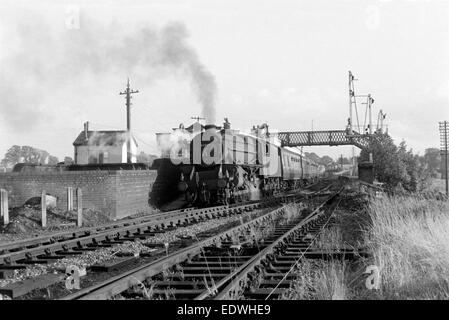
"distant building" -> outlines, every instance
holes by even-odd
[[[84,127],[84,131],[81,132],[73,143],[74,147],[74,160],[75,164],[116,163],[126,163],[128,150],[127,143],[128,135],[127,131],[88,131],[88,123],[85,123]],[[137,148],[138,146],[136,140],[131,135],[130,139],[131,153],[131,163],[137,163]]]

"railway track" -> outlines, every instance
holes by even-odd
[[[286,207],[277,208],[257,218],[218,234],[207,238],[155,261],[143,265],[90,287],[85,288],[75,293],[65,297],[63,299],[74,300],[111,299],[118,295],[132,296],[139,295],[134,289],[130,294],[128,288],[145,287],[144,282],[148,288],[141,290],[146,296],[150,287],[151,297],[158,298],[193,299],[203,299],[222,296],[223,292],[233,291],[227,287],[236,283],[236,279],[240,279],[237,283],[242,282],[240,278],[249,272],[247,270],[262,260],[283,241],[298,229],[312,231],[312,226],[316,226],[314,221],[321,221],[325,207],[337,197],[338,192],[328,198],[311,213],[305,217],[301,215],[297,215],[293,218],[286,219]]]
[[[179,226],[184,226],[215,217],[219,215],[245,212],[261,206],[266,206],[285,201],[292,201],[299,196],[296,194],[287,194],[273,197],[257,202],[253,201],[246,204],[225,205],[205,208],[190,208],[158,213],[151,215],[112,222],[93,227],[86,227],[23,240],[0,244],[0,270],[3,268],[14,269],[14,264],[19,261],[26,264],[39,262],[39,258],[45,264],[45,258],[55,254],[62,256],[70,255],[69,251],[71,248],[82,250],[83,247],[89,246],[93,248],[100,242],[109,241],[111,236],[119,240],[121,236],[129,238],[131,233],[151,233],[151,229],[159,232]],[[327,190],[328,186],[312,194]]]
[[[232,214],[237,214],[273,205],[279,203],[281,199],[271,199],[271,200],[259,203],[254,203],[231,207],[226,206],[222,206],[174,212],[170,212],[153,217],[138,218],[132,221],[126,221],[108,224],[99,228],[88,228],[72,232],[60,233],[54,236],[11,243],[0,247],[0,269],[11,269],[20,268],[28,264],[41,263],[45,263],[56,258],[62,258],[86,251],[90,251],[100,247],[108,246],[135,239],[143,239],[151,236],[157,233],[161,233],[172,230],[177,227],[182,226],[188,226],[203,221]]]
[[[261,202],[256,202],[240,205],[222,206],[198,209],[178,210],[151,216],[124,220],[93,228],[84,228],[71,232],[63,232],[47,237],[36,238],[0,246],[0,271],[4,278],[6,273],[11,273],[17,269],[23,269],[32,264],[43,264],[50,263],[63,258],[81,254],[87,251],[94,251],[101,248],[109,247],[129,241],[145,239],[159,233],[167,232],[183,226],[185,227],[194,224],[216,218],[227,217],[253,211],[255,209],[260,209],[278,206],[282,203],[295,201],[301,198],[317,195],[328,189],[330,185],[307,195],[290,194],[277,196]],[[6,292],[1,287],[0,292]]]
[[[262,251],[255,256],[243,267],[238,272],[231,282],[212,298],[219,300],[228,299],[271,299],[279,297],[287,289],[291,286],[291,283],[294,279],[292,272],[299,264],[303,258],[316,258],[325,259],[329,255],[335,258],[346,254],[343,252],[330,252],[314,251],[311,246],[320,232],[325,228],[331,226],[334,222],[333,214],[340,201],[338,198],[339,191],[326,200],[316,209],[304,219],[277,239],[271,243]],[[211,298],[211,294],[203,294],[199,299]]]

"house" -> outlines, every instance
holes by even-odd
[[[89,131],[88,122],[84,123],[84,130],[78,136],[73,143],[74,147],[74,160],[75,164],[115,163],[127,163],[128,147],[128,137],[130,137],[131,162],[136,163],[137,148],[138,146],[136,140],[126,130],[120,131]]]

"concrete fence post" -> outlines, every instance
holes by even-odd
[[[42,223],[42,227],[44,227],[44,229],[47,225],[47,214],[46,197],[46,191],[44,190],[42,191],[41,200],[41,209],[42,217],[41,221]]]
[[[77,188],[76,190],[77,196],[77,226],[80,227],[82,226],[82,221],[83,217],[82,215],[83,211],[82,198],[82,192],[81,188]]]
[[[72,187],[68,187],[67,190],[67,211],[72,211],[73,209],[73,189]]]
[[[4,217],[3,218],[3,224],[5,225],[9,224],[8,197],[8,191],[3,189],[1,189],[0,192],[0,216]]]

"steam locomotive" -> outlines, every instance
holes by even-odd
[[[302,155],[298,150],[281,146],[279,141],[269,135],[268,125],[254,126],[249,134],[231,129],[226,117],[222,128],[211,124],[204,126],[197,122],[186,129],[182,124],[171,133],[160,133],[156,135],[163,157],[169,157],[173,163],[177,165],[181,172],[177,190],[184,193],[186,202],[192,205],[226,204],[258,199],[285,191],[296,189],[311,183],[319,177],[324,169],[317,164]]]

